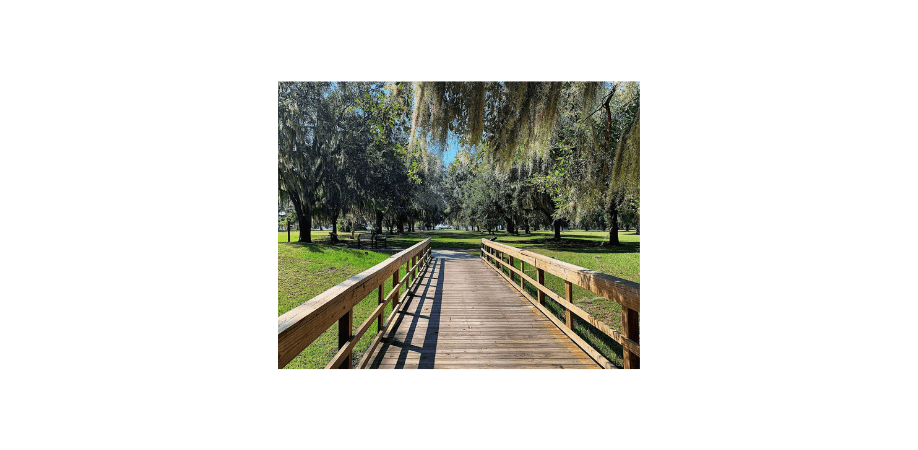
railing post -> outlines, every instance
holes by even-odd
[[[623,336],[639,344],[639,316],[637,312],[626,307],[622,306],[622,320]],[[639,369],[639,357],[633,354],[629,350],[623,348],[624,369]]]
[[[515,268],[515,261],[513,256],[509,256],[509,266]],[[513,280],[512,279],[514,275],[512,271],[508,269],[508,274],[511,280]]]
[[[383,304],[384,300],[384,283],[381,283],[378,289],[378,304]],[[378,317],[377,325],[378,332],[382,332],[383,322],[383,313],[381,312]]]
[[[397,289],[399,270],[400,272],[400,266],[395,268],[396,269],[392,277],[392,284],[393,290],[396,290],[393,300],[393,312],[397,305],[399,298],[399,294]]]
[[[521,290],[525,291],[524,279],[521,274],[520,279],[520,286]],[[521,273],[525,273],[524,266],[524,261],[520,259],[520,271]]]
[[[565,296],[567,301],[573,304],[573,286],[571,281],[565,281]],[[566,324],[569,329],[573,330],[573,314],[569,308],[565,308],[566,314]]]
[[[544,277],[544,270],[537,267],[537,280],[539,284],[543,287],[545,286]],[[545,305],[545,293],[540,289],[538,289],[538,298],[540,305]]]
[[[352,336],[353,324],[353,307],[348,312],[348,313],[341,317],[338,324],[339,329],[338,338],[338,349],[342,348]],[[351,369],[353,356],[352,350],[339,368],[344,369]]]

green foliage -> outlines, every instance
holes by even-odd
[[[408,112],[412,96],[409,83],[298,83],[280,82],[278,90],[278,146],[279,196],[294,203],[301,220],[335,223],[342,218],[349,223],[374,224],[381,214],[388,223],[411,223],[417,220],[427,223],[438,220],[445,210],[440,184],[443,178],[441,161],[426,151],[408,151],[409,129]],[[304,231],[304,241],[308,241],[310,234]],[[302,224],[301,229],[308,230],[308,225]]]

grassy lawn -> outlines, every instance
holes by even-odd
[[[311,236],[314,242],[327,240],[328,236],[331,231],[330,229],[326,229],[321,231],[313,230]],[[299,238],[299,231],[290,231],[290,243],[297,242]],[[278,232],[278,242],[287,242],[287,231]]]
[[[389,255],[353,249],[349,249],[318,243],[309,244],[293,242],[289,243],[278,243],[278,316],[283,314],[347,279],[387,259]],[[337,340],[338,326],[337,322],[286,366],[286,368],[323,368],[331,359],[338,350]],[[377,292],[373,291],[354,308],[354,331],[370,315],[377,306]],[[355,364],[363,354],[378,332],[377,326],[375,322],[356,346],[354,353]],[[391,278],[384,284],[386,294],[392,287]],[[386,307],[385,316],[391,313],[391,305]],[[404,275],[404,267],[400,271],[400,277]]]
[[[360,251],[327,245],[329,230],[315,231],[311,234],[315,244],[286,243],[286,232],[279,233],[279,315],[353,275],[366,269],[385,259],[388,255]],[[516,236],[501,232],[497,232],[497,242],[545,255],[586,268],[640,283],[640,236],[631,231],[619,231],[619,239],[623,245],[618,247],[599,246],[609,238],[607,232],[573,230],[561,232],[561,243],[553,241],[551,230]],[[482,237],[491,238],[491,234],[453,230],[419,231],[388,239],[389,248],[406,248],[428,237],[432,238],[432,247],[464,249],[478,256]],[[596,295],[578,286],[574,286],[574,303],[613,329],[621,331],[621,306],[615,302]],[[289,367],[323,367],[335,353],[337,344],[337,325],[334,326],[287,366]],[[614,363],[621,366],[621,346],[575,316],[574,330]],[[376,295],[375,291],[355,308],[354,329],[375,309]],[[564,282],[551,274],[545,274],[546,286],[560,295],[564,295]],[[547,308],[564,321],[564,308],[546,297]],[[356,347],[362,354],[376,332],[375,324]],[[525,271],[531,278],[536,278],[535,268],[526,265]],[[535,299],[537,291],[527,285],[527,290]],[[298,286],[296,295],[285,285]],[[299,237],[292,231],[290,239],[294,241]],[[392,289],[390,280],[386,289]],[[328,271],[327,275],[321,274],[322,270]]]

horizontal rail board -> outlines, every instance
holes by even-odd
[[[299,306],[278,317],[278,368],[283,368],[310,344],[365,297],[388,279],[402,265],[419,254],[426,248],[429,252],[430,237],[395,255],[373,267],[346,280]]]
[[[416,289],[420,284],[422,277],[417,277],[412,288],[410,285],[402,295],[396,306],[390,314],[383,326],[374,339],[356,366],[357,369],[363,369],[369,361],[369,359],[385,334],[394,323],[398,313],[398,308],[404,305],[404,300],[410,295],[412,295],[412,289]],[[429,265],[432,258],[431,248],[430,246],[422,257],[422,261],[417,264],[420,266],[419,273],[423,273]]]
[[[640,285],[636,283],[609,275],[591,270],[536,253],[519,249],[482,238],[482,245],[493,249],[523,261],[535,267],[604,297],[617,302],[631,310],[640,312]],[[494,255],[488,254],[493,259]]]
[[[539,304],[538,300],[534,299],[521,289],[505,274],[500,270],[492,265],[486,263],[486,265],[505,279],[522,295],[534,306],[540,310],[544,315],[556,325],[559,330],[565,334],[579,346],[583,351],[604,368],[611,369],[617,368],[607,359],[581,338],[572,330],[571,330],[562,322],[558,319],[545,307]]]
[[[631,340],[624,337],[620,333],[594,317],[576,305],[567,301],[567,300],[514,267],[497,257],[495,261],[499,262],[505,267],[522,277],[537,289],[555,301],[593,326],[636,355],[640,357],[640,348],[638,344]]]

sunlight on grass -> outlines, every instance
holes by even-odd
[[[389,255],[369,251],[343,248],[320,244],[290,243],[278,243],[278,315],[281,315],[345,280],[387,259]],[[288,364],[285,368],[322,368],[327,364],[338,350],[338,327],[337,322]],[[374,291],[354,307],[354,332],[378,305],[378,292]],[[354,361],[358,361],[378,332],[375,322],[355,346]],[[392,286],[391,277],[385,283],[384,292],[388,293]],[[388,316],[392,309],[391,305],[386,307],[384,315]],[[399,273],[404,276],[404,268]]]

